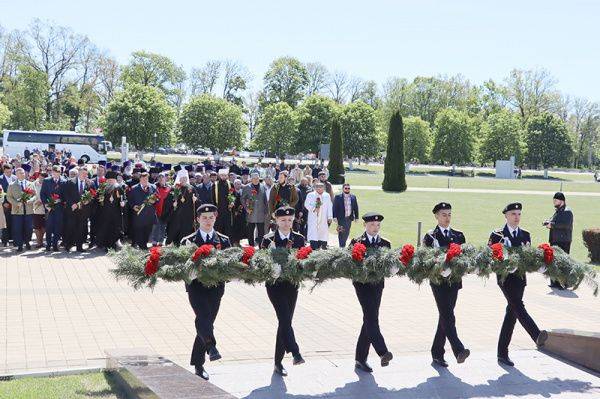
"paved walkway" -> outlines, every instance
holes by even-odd
[[[525,190],[488,189],[451,188],[421,187],[408,187],[406,191],[423,192],[438,192],[461,193],[475,193],[498,194],[508,194],[515,195],[513,194],[526,195],[537,195],[552,196],[556,191]],[[600,197],[600,192],[576,192],[564,192],[565,196],[569,197],[572,196],[577,196]],[[364,190],[381,191],[381,186],[374,186],[352,185],[353,190]]]

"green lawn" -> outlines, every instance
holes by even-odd
[[[24,378],[0,382],[0,399],[89,399],[93,398],[98,399],[125,399],[126,397],[123,392],[116,388],[113,380],[109,373],[97,372],[74,375],[44,378]]]
[[[486,244],[490,233],[493,229],[503,226],[504,220],[501,210],[508,202],[519,201],[523,203],[524,209],[522,220],[522,227],[531,232],[533,244],[537,245],[548,240],[548,230],[542,226],[542,222],[553,214],[551,199],[537,195],[481,194],[421,192],[389,193],[378,191],[356,189],[352,191],[358,196],[360,214],[370,211],[380,211],[385,217],[383,224],[383,235],[392,241],[393,246],[397,247],[405,243],[417,243],[417,222],[422,220],[424,232],[434,227],[436,223],[431,211],[434,204],[443,201],[449,201],[453,207],[453,216],[452,227],[464,231],[468,242],[478,245]],[[574,239],[571,252],[574,257],[582,261],[587,261],[587,250],[584,246],[581,236],[581,230],[586,227],[600,226],[600,213],[597,208],[600,198],[590,197],[573,197],[568,201],[575,214]],[[351,234],[356,235],[361,234],[362,222],[354,223]]]

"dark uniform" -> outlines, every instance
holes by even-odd
[[[111,248],[116,249],[118,240],[123,236],[123,217],[124,207],[121,206],[121,201],[125,201],[125,196],[123,187],[116,183],[113,185],[106,183],[104,198],[98,198],[97,215],[97,224],[96,239],[99,247],[107,249]],[[108,171],[107,176],[112,179],[116,179],[116,172]]]
[[[278,280],[274,282],[266,284],[267,293],[275,311],[278,319],[278,325],[274,359],[277,371],[284,370],[281,363],[285,353],[292,353],[295,365],[300,358],[299,346],[297,345],[292,325],[292,321],[298,295],[298,285],[292,283],[287,281]],[[289,238],[282,238],[277,228],[274,232],[269,233],[263,237],[260,247],[263,249],[272,248],[292,248],[296,249],[304,247],[306,244],[305,239],[302,235],[292,231],[290,233]],[[290,207],[282,207],[275,212],[275,216],[294,216],[294,209]]]
[[[194,189],[191,185],[187,184],[180,187],[180,194],[175,199],[175,193],[172,188],[165,201],[165,211],[169,216],[167,228],[167,233],[166,244],[174,243],[175,245],[179,245],[180,241],[194,231],[195,212]]]
[[[221,357],[216,350],[216,340],[214,334],[214,323],[219,310],[221,299],[224,293],[225,284],[221,283],[213,287],[207,287],[195,279],[190,284],[186,284],[186,290],[188,294],[189,301],[195,313],[195,317],[196,337],[193,346],[190,364],[202,369],[205,362],[205,354],[209,354],[212,361]],[[222,249],[229,248],[231,245],[228,237],[213,230],[210,236],[203,239],[201,229],[180,240],[182,245],[186,245],[195,244],[199,246],[206,244],[211,244]],[[211,204],[199,206],[197,213],[212,212],[216,212],[216,207]]]
[[[527,284],[526,280],[526,276],[521,276],[515,273],[510,273],[503,283],[499,275],[497,277],[498,284],[507,301],[506,311],[500,334],[497,351],[498,358],[511,365],[513,364],[508,358],[508,349],[517,318],[532,339],[537,343],[540,336],[540,330],[525,308],[523,301],[522,301],[525,288]],[[515,247],[530,245],[531,243],[530,233],[518,227],[512,234],[506,224],[503,229],[499,229],[492,232],[489,239],[488,245],[490,245],[501,242],[506,246]],[[512,203],[505,207],[503,213],[513,210],[523,209],[521,203]],[[543,345],[545,338],[538,344]]]
[[[40,198],[42,202],[46,207],[47,211],[46,226],[46,249],[48,252],[51,248],[55,251],[58,251],[58,244],[63,232],[63,224],[65,208],[62,196],[63,188],[67,180],[61,177],[55,180],[52,176],[44,179],[40,193]],[[59,195],[60,201],[53,208],[47,207],[53,195]]]
[[[371,344],[378,355],[381,357],[389,353],[383,336],[380,330],[378,317],[384,286],[384,280],[372,283],[367,283],[353,282],[356,294],[362,309],[363,315],[363,322],[356,346],[355,357],[358,367],[365,371],[372,371],[366,362]],[[391,248],[391,243],[387,240],[379,235],[375,238],[375,242],[370,241],[365,231],[361,236],[351,240],[350,247],[359,242],[363,244],[368,248]],[[363,221],[383,220],[383,215],[372,213],[368,213],[363,216]],[[382,363],[382,366],[387,365]]]
[[[431,349],[432,357],[440,362],[445,363],[444,358],[446,338],[449,340],[453,353],[457,357],[466,350],[458,336],[456,328],[454,310],[457,300],[458,292],[462,287],[462,281],[456,282],[445,282],[438,284],[430,283],[431,288],[435,299],[439,314],[437,329]],[[451,228],[443,229],[436,225],[436,228],[424,236],[423,240],[423,244],[428,247],[434,247],[435,241],[442,248],[446,248],[452,243],[460,245],[466,242],[464,234],[457,230]],[[439,203],[434,209],[434,213],[442,209],[451,209],[450,204],[444,203]]]

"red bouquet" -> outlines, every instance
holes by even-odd
[[[32,199],[35,195],[35,190],[29,187],[27,187],[22,190],[21,199],[20,197],[21,202],[27,202]]]
[[[313,251],[311,247],[310,246],[306,246],[299,249],[298,250],[296,254],[296,259],[301,260],[306,259],[312,252]]]
[[[56,193],[52,193],[50,197],[48,202],[46,205],[49,210],[53,210],[60,201],[60,195]]]
[[[462,249],[460,245],[455,243],[450,243],[450,244],[446,253],[446,257],[445,260],[446,262],[450,262],[454,257],[458,256],[462,253]]]
[[[499,243],[492,244],[490,247],[492,250],[492,258],[497,261],[504,261],[503,244],[499,242]]]
[[[364,244],[363,244],[359,242],[355,243],[352,249],[352,257],[355,261],[362,262],[364,259],[366,254],[367,248]]]
[[[151,276],[155,274],[158,270],[161,253],[161,246],[154,246],[150,248],[150,255],[147,260],[145,266],[145,273],[147,276]]]
[[[543,250],[544,262],[548,265],[552,263],[554,259],[554,249],[547,243],[543,243],[538,246],[538,248]]]
[[[399,257],[400,262],[405,266],[407,266],[413,258],[415,250],[414,246],[410,244],[407,244],[402,247],[400,256]]]
[[[235,194],[235,190],[233,187],[229,189],[227,197],[228,203],[230,208],[232,208],[235,204],[236,197]]]
[[[253,246],[244,246],[243,248],[243,252],[241,262],[247,265],[248,265],[251,259],[254,255],[256,250]]]
[[[195,262],[199,260],[201,258],[207,257],[211,252],[214,247],[212,244],[204,244],[199,247],[196,250],[192,256],[192,260]]]

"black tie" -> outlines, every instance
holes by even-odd
[[[517,238],[517,232],[515,229],[513,232],[513,238]]]
[[[445,229],[444,232],[445,237],[448,238],[449,236],[449,230]]]
[[[374,237],[372,237],[371,242],[372,245],[375,245],[376,241],[376,238]]]

